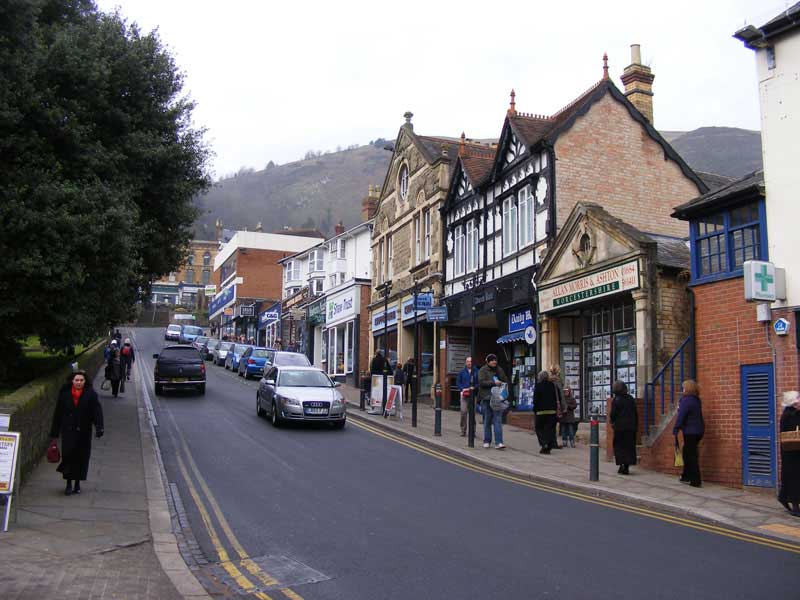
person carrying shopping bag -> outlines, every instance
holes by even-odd
[[[508,380],[502,368],[497,365],[497,357],[494,353],[486,356],[486,364],[478,371],[478,397],[481,403],[484,416],[484,440],[483,447],[488,449],[491,445],[493,431],[494,435],[495,448],[503,451],[506,447],[503,441],[502,417],[504,410],[501,406],[503,402],[502,393]]]

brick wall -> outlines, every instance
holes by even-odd
[[[368,285],[360,286],[360,307],[359,322],[358,367],[360,371],[369,371],[370,355],[370,339],[371,335],[370,324],[370,313],[367,307],[369,303],[371,291]],[[356,382],[360,384],[360,379]]]
[[[237,254],[237,276],[243,277],[243,284],[237,288],[237,297],[254,298],[277,299],[282,298],[283,282],[283,267],[276,262],[288,256],[290,252],[272,250],[252,249],[238,249]]]
[[[700,191],[692,181],[685,177],[676,163],[665,159],[663,148],[650,137],[642,126],[632,118],[625,107],[607,94],[556,141],[555,150],[558,162],[556,167],[557,219],[559,228],[564,224],[574,205],[581,200],[600,204],[611,213],[643,231],[678,236],[688,236],[688,224],[670,217],[673,207],[699,195]]]
[[[742,365],[767,364],[772,362],[772,352],[767,342],[764,324],[756,321],[756,304],[744,302],[743,278],[736,278],[693,287],[695,298],[697,377],[700,387],[706,430],[700,449],[701,469],[704,479],[732,486],[742,486],[742,426],[740,369]],[[782,337],[770,336],[776,350],[777,366],[776,379],[777,395],[775,412],[777,421],[781,413],[779,399],[784,391],[798,389],[798,359],[794,312],[790,309],[772,311],[773,320],[783,316],[791,322],[790,334]],[[643,463],[652,468],[667,472],[678,473],[672,466],[673,454],[672,422],[653,445],[643,451]]]
[[[660,273],[658,279],[658,289],[656,295],[656,313],[658,336],[656,343],[657,352],[655,368],[660,369],[667,361],[678,347],[688,337],[690,330],[689,307],[689,301],[686,278],[672,274]]]

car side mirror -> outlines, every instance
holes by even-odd
[[[275,380],[273,379],[268,379],[264,381],[267,385],[271,385],[274,386],[275,384]]]
[[[333,383],[333,387],[341,387],[342,384],[339,382],[337,381]]]
[[[159,355],[160,354],[153,354],[153,358],[156,359],[158,359]]]

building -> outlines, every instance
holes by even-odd
[[[185,261],[176,272],[171,273],[165,278],[154,283],[151,292],[151,301],[155,303],[182,305],[193,309],[197,307],[199,302],[203,302],[203,292],[204,286],[212,283],[213,264],[219,247],[218,241],[196,240],[191,240]]]
[[[390,361],[404,361],[415,354],[420,357],[419,388],[421,394],[428,395],[434,383],[438,357],[437,351],[439,334],[437,324],[426,322],[425,311],[416,310],[418,327],[414,327],[414,292],[429,294],[438,299],[442,293],[441,283],[443,268],[441,229],[439,212],[447,193],[459,146],[457,139],[417,135],[412,127],[412,113],[406,112],[404,123],[399,130],[384,182],[376,198],[367,198],[367,212],[376,211],[372,239],[373,287],[369,306],[372,338],[370,346],[371,355],[377,349],[383,349]],[[417,353],[413,350],[415,336],[418,341]],[[374,209],[369,203],[377,201]]]
[[[556,114],[548,116],[518,112],[513,90],[496,152],[490,165],[468,152],[459,160],[444,210],[446,244],[445,299],[450,311],[443,362],[452,376],[462,360],[475,318],[475,360],[494,352],[511,378],[516,423],[528,426],[535,372],[558,363],[580,399],[580,415],[603,414],[612,376],[617,377],[614,353],[626,343],[628,358],[617,361],[638,394],[660,364],[680,344],[681,328],[658,320],[658,302],[672,298],[678,271],[689,266],[684,242],[689,228],[669,217],[674,204],[709,189],[653,127],[653,73],[641,63],[639,45],[633,45],[631,64],[623,72],[624,93],[610,79],[605,55],[602,78]],[[618,269],[629,275],[598,290],[593,283],[600,274],[609,279]],[[633,335],[611,337],[608,347],[594,349],[594,340],[625,332]],[[561,291],[589,285],[590,292],[561,295]],[[663,281],[656,277],[658,269],[671,269]],[[671,319],[681,308],[665,304]],[[596,357],[588,352],[599,352],[601,364],[587,363]],[[619,315],[619,332],[614,320]]]
[[[219,291],[209,303],[209,322],[213,331],[220,335],[243,335],[248,338],[257,338],[259,329],[264,329],[258,317],[260,306],[280,301],[283,296],[283,268],[278,261],[287,256],[306,249],[319,243],[319,238],[243,231],[238,231],[220,249],[214,260],[213,280]]]

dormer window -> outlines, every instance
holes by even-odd
[[[400,198],[404,201],[406,201],[408,193],[409,187],[409,174],[407,165],[403,165],[400,170],[399,179],[399,185],[398,183]]]

